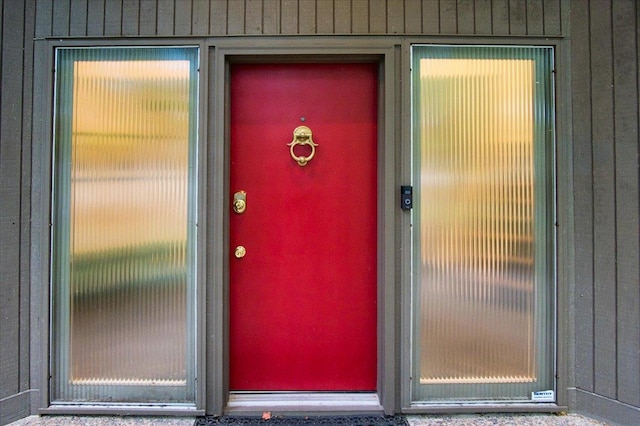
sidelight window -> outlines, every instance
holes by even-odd
[[[425,403],[466,400],[481,401],[512,400],[516,401],[553,400],[554,348],[553,326],[554,310],[553,164],[554,156],[553,49],[544,47],[434,46],[413,46],[412,55],[414,178],[417,194],[414,212],[413,363],[413,400]]]
[[[53,403],[195,403],[195,224],[196,204],[197,48],[82,48],[58,50],[56,54],[56,78],[52,272],[52,381],[51,398]]]

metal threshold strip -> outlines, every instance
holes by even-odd
[[[303,392],[281,393],[257,393],[231,392],[224,413],[229,415],[238,414],[246,415],[267,412],[281,413],[294,412],[314,413],[318,412],[327,413],[382,413],[383,409],[377,393],[309,393]]]

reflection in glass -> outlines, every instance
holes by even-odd
[[[92,400],[105,398],[100,386],[159,386],[184,388],[192,369],[190,345],[193,341],[188,318],[193,309],[189,304],[192,270],[190,258],[190,142],[193,120],[192,62],[188,60],[91,60],[72,61],[72,81],[68,78],[68,91],[60,94],[71,103],[60,106],[58,162],[58,204],[59,212],[56,250],[67,255],[55,254],[60,285],[58,306],[60,314],[58,371],[68,379],[58,381],[60,399]],[[116,392],[105,399],[126,401],[140,397]],[[153,397],[160,400],[177,398],[158,393]],[[179,401],[187,398],[183,391]]]
[[[419,59],[419,87],[414,95],[420,106],[414,138],[419,145],[419,231],[420,235],[419,260],[419,379],[421,384],[524,383],[537,381],[536,265],[534,170],[534,61],[530,59],[474,59],[440,58],[435,56]]]

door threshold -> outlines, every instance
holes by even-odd
[[[325,415],[330,414],[380,414],[384,412],[377,393],[325,393],[303,392],[281,393],[259,393],[231,392],[224,413],[228,415],[261,415],[265,412],[269,412],[274,415],[283,414],[303,415],[302,414],[312,415],[317,413]]]

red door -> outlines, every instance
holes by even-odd
[[[376,390],[377,316],[376,299],[377,259],[377,66],[373,64],[282,64],[270,65],[239,64],[231,66],[231,136],[230,199],[238,191],[246,192],[246,209],[241,213],[230,211],[230,390],[267,391],[370,391]],[[294,141],[294,130],[299,126],[307,126],[312,133],[311,138],[316,145],[287,145]],[[301,165],[291,156],[308,157],[315,154],[305,165]],[[237,246],[245,247],[245,257],[236,257]]]

